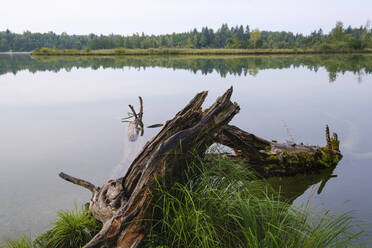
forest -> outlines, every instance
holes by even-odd
[[[316,30],[307,35],[292,32],[262,31],[258,29],[250,29],[249,25],[243,26],[244,25],[230,27],[226,23],[216,30],[204,26],[199,32],[196,28],[188,32],[159,35],[135,34],[127,36],[114,34],[106,35],[98,35],[94,34],[84,35],[69,35],[66,33],[57,34],[51,31],[47,33],[34,33],[27,31],[22,34],[14,33],[8,29],[0,32],[0,52],[14,51],[15,52],[32,51],[38,48],[46,47],[46,48],[87,50],[110,49],[120,48],[137,49],[162,48],[217,48],[240,49],[303,49],[310,48],[325,51],[341,51],[362,50],[368,48],[372,48],[372,30],[369,22],[359,27],[345,27],[343,23],[339,21],[329,33],[324,33],[322,29]]]

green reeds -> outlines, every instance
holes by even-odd
[[[351,232],[352,218],[347,214],[333,215],[329,213],[317,214],[306,208],[296,208],[280,200],[280,196],[271,191],[262,181],[255,180],[249,172],[240,165],[232,162],[225,156],[210,163],[201,164],[200,168],[204,168],[200,176],[190,178],[185,185],[178,184],[166,189],[160,181],[155,196],[154,207],[150,217],[151,227],[147,247],[180,247],[185,248],[198,247],[205,248],[209,247],[224,248],[228,247],[273,248],[291,247],[295,248],[338,247],[351,247],[351,241],[360,236],[361,232]]]

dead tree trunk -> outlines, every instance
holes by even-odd
[[[139,246],[146,234],[146,223],[141,221],[149,207],[151,203],[151,190],[156,187],[156,179],[162,179],[169,185],[183,180],[184,172],[192,153],[203,155],[208,147],[213,143],[213,139],[220,131],[239,111],[239,105],[230,101],[232,87],[216,101],[209,109],[202,111],[201,107],[208,93],[202,92],[196,95],[186,107],[178,113],[172,120],[168,121],[158,135],[148,142],[131,165],[125,176],[116,180],[111,180],[100,188],[96,187],[85,181],[60,173],[61,177],[69,181],[87,188],[93,192],[92,203],[92,214],[103,223],[103,228],[85,247],[111,247],[134,248]]]
[[[151,206],[152,198],[151,192],[155,189],[157,179],[164,181],[167,186],[184,180],[185,171],[190,161],[196,154],[202,157],[211,144],[218,142],[233,148],[238,156],[245,159],[254,168],[263,167],[265,172],[267,166],[277,164],[280,168],[294,157],[307,158],[317,161],[317,151],[323,152],[338,150],[338,145],[327,149],[308,146],[288,144],[278,144],[264,140],[228,124],[233,117],[239,112],[239,105],[230,101],[232,87],[211,106],[203,111],[201,107],[208,93],[202,92],[196,95],[173,119],[166,122],[162,130],[150,141],[144,147],[131,164],[125,176],[116,180],[111,180],[99,188],[86,181],[61,173],[61,178],[86,188],[92,192],[91,207],[93,216],[104,224],[102,229],[84,248],[103,247],[138,248],[147,234],[148,226],[143,220]],[[338,142],[336,135],[334,143]],[[303,152],[307,156],[301,156]]]
[[[339,149],[339,142],[337,134],[333,132],[333,137],[330,137],[328,124],[326,127],[325,133],[326,139],[326,146],[323,147],[311,145],[298,144],[293,142],[281,143],[274,141],[269,141],[249,133],[231,125],[226,125],[216,138],[216,142],[227,146],[233,149],[237,159],[243,160],[248,167],[255,171],[261,176],[265,177],[274,176],[289,176],[304,172],[312,172],[327,168],[331,168],[337,165],[342,156]]]

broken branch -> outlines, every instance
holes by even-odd
[[[61,178],[72,183],[83,187],[87,189],[93,193],[94,193],[99,189],[96,186],[89,182],[75,177],[69,175],[62,172],[59,175]]]

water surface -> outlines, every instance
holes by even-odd
[[[145,125],[163,122],[169,119],[197,93],[206,89],[210,92],[205,106],[210,104],[230,86],[234,87],[233,100],[239,103],[241,110],[231,123],[264,138],[282,141],[289,140],[311,144],[325,145],[324,127],[327,123],[339,136],[344,157],[332,174],[338,177],[298,176],[294,178],[276,178],[290,194],[297,197],[294,203],[300,205],[314,192],[313,205],[340,211],[355,210],[354,215],[372,224],[372,200],[370,193],[372,186],[372,133],[371,129],[372,83],[372,56],[360,55],[282,56],[182,57],[132,57],[118,58],[108,57],[90,58],[86,57],[32,58],[27,55],[0,55],[0,203],[0,237],[14,237],[19,233],[37,234],[45,230],[54,218],[57,210],[70,209],[89,200],[90,192],[59,179],[57,174],[62,171],[88,180],[98,185],[103,184],[107,179],[123,175],[131,160],[147,140],[154,136],[159,129],[146,129],[144,136],[134,143],[129,142],[126,133],[126,124],[120,123],[120,118],[127,115],[129,103],[138,106],[137,95],[144,98],[144,119]],[[317,192],[322,181],[329,179],[318,195]]]

